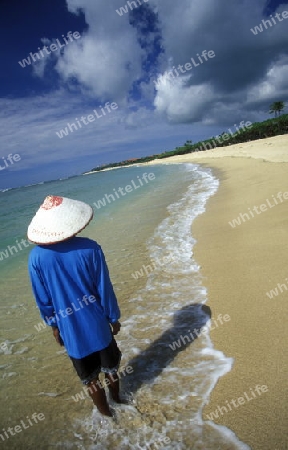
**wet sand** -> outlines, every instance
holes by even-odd
[[[156,161],[160,163],[191,162],[200,163],[212,168],[220,180],[219,190],[208,202],[206,212],[197,218],[193,225],[193,234],[196,238],[195,259],[202,267],[203,283],[208,289],[208,303],[212,310],[212,317],[217,318],[219,314],[229,314],[232,320],[210,332],[215,347],[234,359],[232,370],[219,380],[203,413],[203,420],[209,420],[207,414],[218,411],[218,416],[214,421],[233,430],[237,436],[254,450],[283,450],[287,448],[287,384],[288,366],[286,344],[288,336],[286,321],[288,310],[288,274],[287,255],[288,233],[287,221],[288,213],[288,193],[285,200],[279,193],[288,192],[288,135],[212,150]],[[241,224],[233,226],[228,223],[239,217],[242,212]],[[267,292],[278,287],[278,294],[270,299]]]

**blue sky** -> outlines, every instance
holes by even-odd
[[[101,164],[158,153],[180,146],[189,138],[194,142],[216,135],[243,121],[260,121],[269,117],[269,106],[274,100],[288,101],[288,19],[283,19],[255,34],[250,31],[264,20],[288,10],[288,1],[243,0],[239,1],[211,0],[136,0],[137,7],[129,8],[124,0],[52,0],[34,1],[2,0],[0,4],[0,31],[1,61],[0,86],[0,190],[79,174]],[[83,117],[81,128],[70,131],[60,139],[56,133]],[[103,109],[107,114],[100,114],[101,109],[107,102],[117,104],[117,109]],[[171,77],[171,70],[181,64],[183,72]],[[7,159],[9,154],[19,154],[21,159],[17,161]],[[200,57],[204,50],[213,52],[215,57]],[[97,110],[98,117],[89,123],[87,117]],[[128,12],[116,13],[126,5]],[[30,53],[34,54],[35,63],[31,58]],[[30,56],[30,64],[24,63]]]

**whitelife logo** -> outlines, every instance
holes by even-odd
[[[198,337],[203,334],[205,334],[210,330],[214,330],[214,329],[219,327],[219,325],[219,324],[224,325],[223,320],[227,322],[231,320],[231,318],[229,314],[225,314],[222,320],[222,314],[218,314],[217,319],[213,319],[208,321],[208,325],[203,326],[200,330],[195,328],[191,333],[183,336],[182,334],[178,340],[169,345],[172,351],[179,349],[183,346],[187,345],[187,344],[192,342]],[[215,327],[210,326],[212,322]]]
[[[137,8],[143,4],[143,2],[146,3],[150,0],[146,0],[140,1],[142,0],[137,0],[138,4],[134,1],[128,1],[125,6],[120,7],[120,10],[117,9],[115,10],[119,16],[123,16],[123,14],[125,14],[129,12],[128,5],[131,11],[132,10],[135,8]]]
[[[0,171],[4,170],[8,167],[21,160],[21,156],[18,154],[14,154],[14,155],[10,153],[7,157],[2,157],[2,158],[4,165],[3,167],[1,164],[2,164],[2,160],[1,162],[0,167]]]
[[[262,23],[261,23],[253,28],[250,29],[250,30],[254,35],[258,35],[258,33],[262,33],[264,30],[262,25],[264,25],[264,26],[267,31],[269,24],[269,28],[270,28],[278,24],[280,22],[284,21],[283,20],[288,18],[288,11],[283,11],[282,14],[277,13],[275,14],[275,18],[270,14],[271,20],[262,20]],[[276,17],[278,21],[278,23],[277,23],[275,19]],[[281,18],[282,15],[282,20]]]
[[[124,196],[128,193],[132,192],[134,190],[138,189],[143,186],[145,186],[144,182],[147,184],[155,179],[155,174],[151,172],[151,173],[147,174],[146,172],[142,175],[141,179],[138,175],[135,183],[134,180],[131,180],[131,185],[129,184],[124,187],[125,188],[119,187],[116,191],[116,188],[113,189],[114,192],[110,194],[105,194],[105,197],[92,204],[98,209],[107,205],[106,200],[110,205],[111,201],[114,201],[122,197],[119,196],[120,193],[123,197]],[[137,180],[139,184],[137,186]]]
[[[194,151],[201,151],[210,149],[218,147],[217,143],[222,145],[223,141],[228,141],[231,137],[235,137],[243,132],[247,127],[248,130],[251,126],[252,128],[252,123],[250,121],[244,122],[244,120],[240,122],[239,126],[238,127],[236,123],[234,125],[236,132],[234,130],[230,128],[228,129],[229,133],[229,134],[224,132],[220,135],[214,136],[210,138],[209,142],[202,142],[201,146],[196,148]]]
[[[276,196],[279,200],[278,202],[274,195],[272,195],[273,201],[271,199],[271,204],[269,200],[270,199],[265,199],[266,203],[264,203],[258,206],[255,206],[252,208],[254,212],[258,215],[268,210],[268,208],[272,208],[288,199],[288,191],[284,192],[285,193],[279,192]],[[238,226],[250,219],[255,217],[255,215],[251,210],[251,208],[248,208],[249,213],[240,213],[239,217],[238,218],[231,220],[233,221],[228,222],[231,227],[234,228],[238,225]]]
[[[102,389],[109,386],[111,383],[109,379],[108,378],[104,378],[102,382],[100,380],[96,381],[96,383],[91,386],[89,387],[85,386],[79,394],[78,392],[75,396],[73,395],[72,394],[72,399],[76,402],[83,400],[87,397],[89,397],[89,393],[97,392],[98,389],[99,388]],[[123,377],[124,377],[128,374],[129,376],[133,371],[133,367],[128,365],[117,371],[117,376],[119,380]],[[114,379],[113,374],[110,374],[112,381],[117,381],[117,378]],[[97,384],[98,388],[97,389],[96,385]]]
[[[198,52],[197,55],[197,60],[195,61],[196,58],[190,58],[190,59],[192,63],[188,62],[183,65],[179,64],[176,69],[174,65],[172,69],[173,70],[168,71],[163,74],[158,74],[157,77],[157,81],[153,80],[153,82],[157,88],[161,86],[162,84],[166,85],[168,78],[170,82],[171,80],[171,76],[173,80],[175,77],[179,77],[181,74],[185,74],[188,71],[192,70],[193,67],[197,67],[204,63],[210,59],[215,57],[216,56],[214,51],[212,50],[206,51],[208,50],[203,50],[201,54],[201,57]]]
[[[100,118],[104,116],[108,113],[109,113],[113,112],[110,110],[114,110],[118,109],[118,106],[116,102],[109,104],[111,102],[106,102],[104,107],[101,106],[99,108],[100,111],[98,111],[95,109],[92,111],[95,113],[95,117],[93,114],[88,115],[87,118],[88,122],[86,122],[86,116],[81,116],[80,121],[76,118],[75,119],[76,123],[77,121],[78,127],[74,122],[72,123],[67,123],[67,127],[66,127],[58,132],[56,132],[56,135],[61,139],[69,134],[69,132],[77,131],[79,128],[83,128],[80,122],[81,121],[84,125],[89,125],[87,124],[95,121],[95,120]],[[105,108],[108,112],[105,112],[104,108]],[[100,114],[101,110],[102,114]]]
[[[5,342],[4,342],[0,344],[0,354],[2,351],[5,355],[5,353],[8,349],[7,343]]]
[[[39,52],[34,53],[30,52],[30,54],[26,58],[21,61],[18,61],[19,65],[23,68],[30,65],[34,62],[36,62],[50,54],[55,51],[64,47],[74,40],[81,38],[80,32],[76,31],[73,34],[70,30],[67,34],[67,38],[63,35],[62,35],[64,43],[61,46],[61,42],[57,39],[56,38],[56,43],[52,43],[49,47],[51,51],[48,50],[48,46],[44,45],[42,49],[41,50],[39,46],[38,48]]]
[[[141,277],[143,277],[146,273],[146,277],[147,276],[155,270],[170,263],[174,261],[174,255],[169,255],[162,258],[155,258],[155,261],[151,261],[151,265],[142,265],[142,268],[138,271],[136,271],[130,275],[136,280]]]
[[[20,424],[16,425],[13,427],[9,427],[5,430],[3,427],[3,432],[1,432],[0,437],[5,442],[5,438],[9,440],[10,436],[15,436],[15,433],[19,433],[23,431],[23,430],[33,426],[34,424],[38,424],[38,420],[41,421],[45,419],[45,417],[43,413],[33,413],[31,417],[31,419],[27,416],[26,416],[28,424],[28,425],[22,420],[21,419]],[[9,433],[11,434],[9,436],[8,432]]]
[[[209,414],[205,414],[207,418],[212,421],[219,418],[219,412],[223,417],[224,413],[229,413],[227,412],[232,411],[233,408],[237,408],[252,400],[256,399],[257,397],[256,393],[260,396],[264,393],[268,392],[268,388],[267,385],[256,385],[254,389],[250,388],[250,392],[244,392],[241,397],[227,401],[229,400],[225,400],[226,406],[217,406],[217,409]]]
[[[37,325],[33,325],[38,332],[46,328],[48,323],[56,323],[56,318],[58,322],[60,319],[61,321],[60,317],[65,318],[71,315],[75,312],[79,311],[85,307],[83,303],[87,306],[88,306],[93,303],[97,300],[95,296],[91,295],[88,298],[88,295],[84,295],[80,301],[79,297],[75,306],[74,302],[71,302],[71,307],[68,307],[64,310],[60,310],[52,316],[48,317],[49,316],[45,316],[45,320],[41,322],[40,321]]]
[[[0,261],[7,258],[11,255],[11,256],[14,255],[14,251],[16,253],[18,253],[19,249],[20,251],[24,249],[22,247],[23,245],[25,249],[31,245],[33,245],[32,243],[30,244],[28,240],[22,239],[19,243],[18,240],[16,240],[15,245],[8,245],[8,247],[2,251],[0,251]]]
[[[271,292],[266,292],[266,294],[269,298],[270,299],[274,299],[272,298],[276,297],[284,292],[288,291],[288,285],[287,287],[288,282],[288,278],[284,279],[286,280],[287,284],[283,283],[283,284],[278,283],[276,287],[273,289],[269,291]]]

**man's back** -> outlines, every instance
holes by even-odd
[[[50,325],[54,324],[58,326],[62,338],[69,355],[75,358],[82,358],[107,346],[111,340],[111,333],[109,322],[114,322],[118,320],[120,314],[102,249],[96,242],[87,238],[75,237],[55,244],[35,247],[31,252],[29,258],[29,270],[34,294],[43,319]]]

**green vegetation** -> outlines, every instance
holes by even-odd
[[[283,111],[285,107],[285,103],[282,101],[278,101],[271,104],[269,113],[271,114],[274,113],[276,118],[278,114],[278,118],[279,117],[281,112]]]
[[[150,161],[156,159],[166,158],[171,156],[185,154],[200,151],[205,151],[216,147],[220,147],[272,137],[278,135],[288,134],[288,114],[279,115],[285,104],[274,107],[276,103],[284,103],[282,102],[276,102],[270,106],[271,112],[274,112],[278,117],[261,122],[257,122],[253,124],[248,128],[232,134],[228,134],[227,131],[218,136],[193,144],[191,140],[187,140],[183,146],[171,151],[166,151],[160,154],[139,158],[135,158],[117,163],[111,163],[96,167],[91,171],[99,171],[108,168],[117,167],[121,167],[133,164],[137,164]],[[218,138],[218,142],[214,141]],[[225,138],[220,138],[225,135]]]

